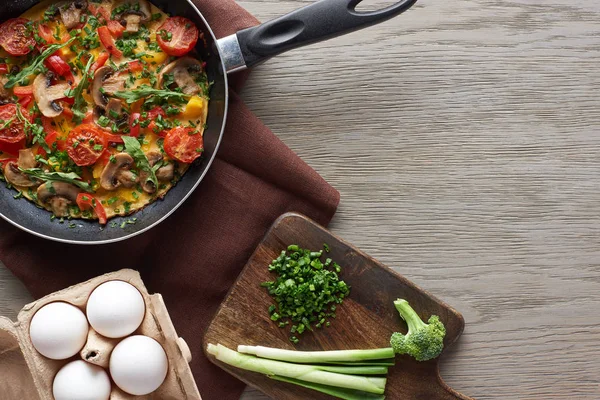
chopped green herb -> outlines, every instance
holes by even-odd
[[[33,60],[29,66],[24,68],[18,73],[14,76],[9,78],[9,79],[4,86],[8,89],[12,88],[18,84],[22,84],[32,75],[40,73],[44,68],[44,63],[48,57],[49,57],[57,51],[66,46],[70,45],[76,38],[72,38],[65,43],[61,44],[56,44],[48,46],[46,50]]]
[[[313,327],[321,328],[326,322],[327,318],[334,318],[336,305],[341,303],[349,295],[350,287],[340,279],[338,274],[341,270],[338,264],[330,260],[324,264],[321,260],[324,251],[314,252],[303,249],[296,245],[291,245],[278,256],[270,265],[269,271],[276,273],[277,277],[274,281],[264,282],[261,286],[265,287],[277,303],[268,308],[272,321],[291,322],[295,323],[290,330],[291,334],[300,335],[307,330],[311,331]],[[296,344],[297,337],[293,335],[290,340]]]

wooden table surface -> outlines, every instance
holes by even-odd
[[[480,399],[600,399],[600,3],[596,0],[476,0],[464,1],[422,0],[407,14],[379,26],[281,56],[257,69],[243,94],[251,107],[283,140],[340,191],[343,199],[331,229],[463,312],[467,325],[463,338],[443,357],[442,374],[454,389]],[[30,298],[5,268],[0,267],[0,314],[13,317]],[[311,0],[247,0],[239,2],[263,21],[307,4]],[[243,400],[266,399],[256,391],[248,391]]]

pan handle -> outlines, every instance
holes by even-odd
[[[385,21],[402,13],[414,5],[417,0],[402,0],[395,4],[381,10],[369,12],[358,12],[355,7],[364,0],[321,0],[290,13],[284,16],[254,27],[243,30],[218,41],[219,49],[226,66],[227,72],[231,72],[251,67],[263,62],[272,57],[292,49],[322,41]]]

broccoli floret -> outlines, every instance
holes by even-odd
[[[431,316],[427,324],[423,321],[406,300],[398,299],[393,303],[401,316],[406,322],[408,326],[408,332],[406,335],[397,332],[392,335],[390,342],[393,349],[396,354],[407,354],[413,357],[418,361],[425,361],[433,359],[439,356],[443,349],[443,340],[446,334],[446,330],[438,316]]]

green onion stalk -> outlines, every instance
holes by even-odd
[[[217,345],[209,344],[207,348],[207,352],[223,363],[246,370],[260,373],[270,376],[277,376],[287,378],[296,379],[301,381],[347,389],[357,390],[375,394],[384,394],[386,383],[386,378],[382,377],[373,377],[349,375],[341,373],[324,371],[317,366],[300,364],[293,364],[285,362],[259,358],[237,352],[219,344]]]

